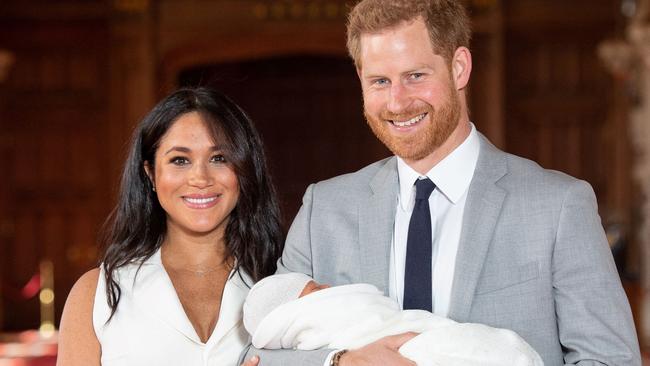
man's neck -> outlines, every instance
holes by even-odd
[[[447,140],[430,154],[422,159],[416,160],[404,159],[404,162],[421,175],[425,175],[435,166],[464,142],[471,132],[471,125],[468,119],[462,119]]]

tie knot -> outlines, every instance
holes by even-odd
[[[435,188],[435,184],[428,178],[423,179],[417,179],[415,183],[416,189],[416,200],[428,200],[428,199],[432,192]]]

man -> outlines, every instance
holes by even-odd
[[[466,90],[472,66],[468,17],[458,0],[363,0],[351,11],[348,27],[348,48],[354,60],[362,86],[365,116],[372,131],[396,156],[374,163],[359,171],[314,184],[307,189],[302,206],[290,230],[278,272],[304,272],[319,282],[337,285],[359,282],[371,283],[406,307],[426,309],[459,322],[474,322],[515,331],[541,355],[546,365],[641,365],[640,356],[632,317],[597,212],[595,197],[589,184],[558,172],[545,170],[532,162],[500,151],[475,129],[468,116]],[[262,365],[413,365],[396,351],[415,334],[406,334],[382,339],[357,350],[300,351],[252,351],[248,354],[260,354]]]

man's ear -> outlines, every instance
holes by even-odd
[[[457,90],[463,89],[468,85],[470,77],[472,66],[472,60],[471,53],[468,48],[464,47],[459,47],[455,52],[452,61],[451,66],[452,76]]]
[[[155,187],[155,178],[154,169],[149,162],[150,161],[145,161],[143,166],[144,170],[150,181],[154,191],[156,190]]]

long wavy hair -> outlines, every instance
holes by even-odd
[[[101,240],[104,248],[102,259],[105,275],[107,301],[113,317],[120,300],[121,290],[116,278],[116,270],[131,263],[141,264],[148,259],[160,248],[167,231],[166,214],[159,202],[144,168],[146,161],[153,166],[155,154],[164,135],[179,117],[190,112],[199,112],[214,140],[224,144],[226,157],[232,165],[238,179],[239,197],[236,205],[231,213],[225,230],[226,248],[229,258],[234,260],[234,272],[245,271],[255,282],[276,271],[276,261],[281,254],[284,240],[280,222],[280,213],[275,192],[268,171],[262,142],[250,119],[241,108],[223,94],[209,88],[185,88],[176,91],[161,101],[139,124],[134,133],[122,176],[118,202],[105,223]]]

